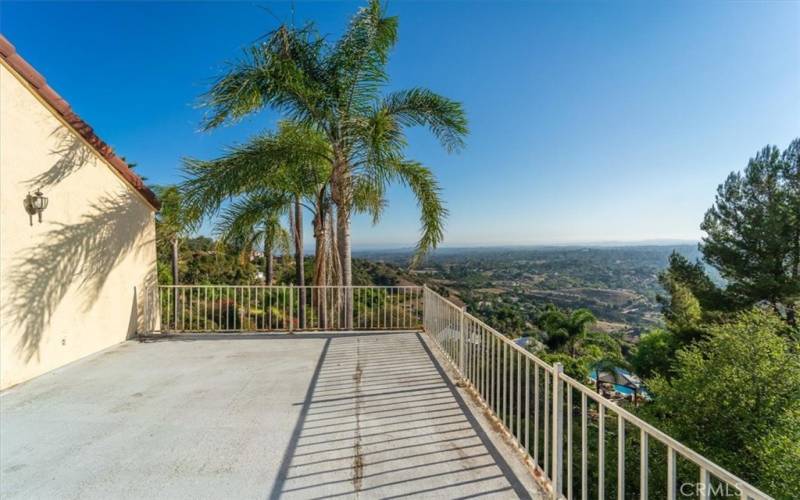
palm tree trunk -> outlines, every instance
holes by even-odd
[[[331,327],[336,328],[339,326],[339,300],[341,289],[336,287],[340,287],[342,283],[341,261],[339,256],[337,232],[335,227],[333,210],[331,207],[326,214],[325,223],[327,239],[325,248],[328,262],[328,285],[334,287],[329,289],[331,297],[328,320]]]
[[[297,286],[299,287],[298,314],[298,326],[302,329],[305,325],[305,292],[303,242],[303,219],[302,208],[299,197],[296,196],[294,203],[294,231],[295,253],[296,277]]]
[[[347,329],[352,328],[352,273],[350,227],[350,211],[352,203],[352,187],[351,170],[345,154],[341,151],[334,150],[334,157],[333,174],[331,182],[331,194],[336,207],[336,232],[337,244],[336,251],[341,268],[340,282],[343,287],[341,315],[342,315],[342,326]]]
[[[315,256],[314,283],[316,287],[314,293],[316,297],[317,309],[317,314],[322,328],[328,328],[328,324],[324,286],[327,284],[327,242],[328,238],[326,232],[324,207],[318,203],[318,208],[314,218]]]
[[[269,238],[265,238],[264,243],[265,274],[265,285],[269,286],[273,284],[274,278],[274,268],[273,245]]]
[[[337,228],[338,250],[342,268],[343,302],[342,306],[343,320],[343,325],[345,329],[352,329],[353,310],[352,289],[352,256],[350,226],[350,217],[349,208],[340,205],[337,209]]]
[[[329,267],[329,284],[340,286],[342,285],[342,277],[341,260],[339,254],[337,233],[335,229],[334,221],[333,210],[328,210],[325,222],[328,241],[326,249],[328,253]]]

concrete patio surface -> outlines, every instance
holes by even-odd
[[[10,389],[0,395],[0,498],[387,498],[414,496],[421,498],[539,498],[542,494],[521,461],[488,427],[470,401],[451,383],[422,335],[415,332],[182,336],[153,341],[130,341]]]

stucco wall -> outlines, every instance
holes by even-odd
[[[154,210],[141,196],[127,185],[110,166],[51,110],[5,64],[0,64],[0,389],[19,383],[122,341],[136,333],[141,316],[143,290],[156,280],[156,263]],[[26,193],[40,189],[50,199],[41,224],[34,218],[31,226],[24,204]]]

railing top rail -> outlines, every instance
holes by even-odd
[[[303,285],[301,286],[293,284],[281,285],[261,285],[257,284],[249,285],[219,285],[203,284],[199,285],[193,284],[181,284],[177,285],[159,284],[158,288],[274,288],[278,289],[301,288],[312,289],[316,288],[337,289],[422,289],[422,286],[414,285],[356,285],[352,286],[334,285]]]

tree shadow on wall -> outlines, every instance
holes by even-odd
[[[26,254],[13,262],[9,278],[11,294],[4,313],[14,327],[22,332],[17,348],[26,361],[38,355],[43,333],[59,304],[71,290],[82,295],[82,310],[87,311],[96,303],[111,272],[130,253],[138,254],[148,246],[154,244],[152,240],[138,241],[151,222],[149,210],[143,208],[134,194],[128,192],[120,195],[105,196],[90,204],[79,221],[72,223],[49,223],[54,228],[41,235]]]
[[[59,183],[84,166],[94,154],[90,148],[84,143],[70,129],[60,124],[50,134],[56,141],[56,145],[50,151],[51,156],[55,157],[54,163],[44,172],[30,179],[26,183],[29,187],[46,189]]]

